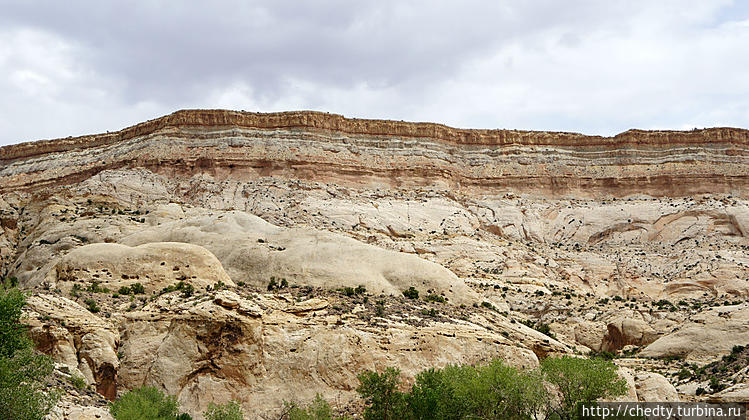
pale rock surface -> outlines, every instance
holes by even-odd
[[[638,401],[655,402],[669,401],[674,402],[680,400],[676,389],[665,377],[659,374],[651,372],[639,372],[634,375]]]
[[[400,295],[402,291],[412,286],[426,294],[429,289],[443,294],[453,303],[471,303],[476,301],[476,294],[453,273],[441,266],[413,255],[381,249],[338,234],[309,229],[288,229],[275,226],[255,216],[240,211],[233,211],[215,215],[181,220],[146,229],[122,239],[121,243],[133,246],[155,242],[182,242],[200,245],[211,251],[221,262],[229,275],[235,280],[248,282],[261,287],[265,286],[271,277],[286,278],[293,283],[329,288],[366,286],[367,291],[377,294]]]
[[[61,404],[54,408],[46,418],[46,420],[114,420],[108,409],[100,407],[80,406]]]
[[[86,245],[75,249],[65,255],[46,276],[45,281],[52,288],[59,288],[68,293],[75,283],[85,286],[95,281],[100,282],[100,287],[105,287],[115,291],[124,286],[128,287],[140,282],[148,293],[158,290],[181,281],[191,284],[195,287],[202,288],[221,282],[228,285],[234,285],[215,256],[206,249],[194,244],[171,242],[146,243],[135,247],[111,243],[102,243]]]
[[[117,373],[120,366],[117,354],[120,336],[117,326],[111,322],[94,315],[74,301],[60,296],[39,294],[27,298],[28,311],[27,313],[28,323],[31,327],[30,333],[40,349],[50,354],[55,361],[68,367],[74,372],[80,372],[88,384],[96,384],[97,391],[106,397],[114,398],[117,388]]]
[[[534,352],[522,343],[506,338],[475,323],[437,324],[419,328],[390,320],[385,328],[372,326],[349,315],[335,316],[326,313],[327,301],[317,298],[294,302],[281,297],[261,296],[251,302],[235,293],[220,291],[211,299],[175,300],[175,295],[164,295],[140,310],[122,315],[121,321],[123,358],[120,379],[123,388],[155,385],[178,397],[182,407],[194,414],[204,410],[210,402],[223,402],[230,399],[240,399],[250,416],[262,412],[262,407],[279,407],[284,400],[310,400],[318,392],[327,398],[350,400],[355,397],[356,374],[365,369],[383,369],[389,366],[399,366],[408,382],[420,371],[431,366],[443,366],[448,363],[475,363],[499,357],[515,366],[529,368],[537,366],[538,360]],[[266,308],[261,315],[248,316],[242,313],[242,305]]]
[[[628,345],[633,345],[640,346],[649,344],[657,338],[658,334],[648,323],[641,319],[636,319],[629,316],[623,316],[610,321],[607,326],[607,332],[603,339],[602,350],[609,351],[616,351]]]
[[[746,404],[749,400],[749,383],[739,383],[715,394],[711,395],[708,399],[709,402],[720,403],[742,403]]]
[[[639,355],[645,357],[663,357],[674,356],[683,357],[689,360],[708,361],[730,353],[733,346],[749,343],[749,306],[745,303],[740,305],[714,307],[705,310],[693,316],[674,332],[661,337],[646,347]]]

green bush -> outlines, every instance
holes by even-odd
[[[130,290],[132,294],[145,294],[145,290],[144,286],[141,283],[137,282],[130,286]]]
[[[458,419],[528,419],[545,404],[548,398],[540,375],[536,372],[525,373],[505,365],[498,359],[488,365],[480,367],[464,366],[448,366],[441,370],[430,369],[419,374],[411,391],[407,396],[410,417],[414,419],[435,419],[439,420]]]
[[[320,394],[317,394],[314,400],[310,404],[305,407],[301,407],[295,403],[285,403],[285,415],[281,417],[285,420],[346,420],[347,417],[333,417],[333,411],[327,401],[324,400]]]
[[[220,405],[210,403],[207,410],[202,414],[207,420],[243,420],[244,416],[240,404],[236,401],[231,401]]]
[[[91,298],[87,298],[84,302],[87,306],[87,308],[90,312],[94,313],[98,313],[100,310],[100,308],[95,300]]]
[[[364,419],[382,419],[433,420],[473,419],[512,420],[519,419],[546,418],[567,419],[576,418],[576,406],[582,402],[592,402],[602,398],[618,396],[626,392],[626,382],[616,374],[617,367],[611,362],[599,359],[592,360],[563,357],[544,359],[540,369],[524,371],[505,365],[500,359],[483,366],[449,365],[443,369],[429,369],[418,374],[415,383],[408,392],[399,391],[400,379],[398,369],[390,368],[379,374],[369,370],[359,375],[360,386],[357,390],[366,404]]]
[[[15,288],[5,289],[16,284],[12,282],[3,282],[0,292],[0,412],[3,418],[18,420],[42,420],[56,402],[58,395],[57,391],[48,387],[47,378],[52,374],[54,366],[50,358],[34,352],[33,344],[26,334],[26,326],[20,323],[21,310],[25,304],[25,296]]]
[[[193,295],[194,293],[194,286],[191,284],[180,281],[177,285],[176,288],[177,290],[181,291],[181,295],[183,298],[187,298]]]
[[[548,404],[548,397],[540,372],[536,371],[526,373],[505,365],[502,361],[496,360],[483,367],[463,366],[448,366],[443,369],[429,369],[417,375],[416,382],[408,393],[398,391],[399,382],[398,370],[390,368],[381,374],[366,372],[359,376],[361,386],[357,390],[364,399],[367,406],[364,413],[364,419],[411,419],[416,420],[489,419],[527,419],[532,417]]]
[[[418,299],[419,295],[419,292],[412,286],[413,287],[409,287],[409,289],[403,291],[403,294],[406,298],[411,299]]]
[[[167,396],[157,388],[145,386],[127,392],[114,402],[110,404],[110,412],[116,420],[175,420],[179,414],[175,396]]]
[[[447,301],[443,296],[435,294],[431,294],[427,296],[426,296],[425,300],[430,302],[441,303],[446,303]]]
[[[75,388],[80,389],[85,389],[87,385],[85,380],[83,377],[76,375],[72,375],[71,378],[71,382]]]

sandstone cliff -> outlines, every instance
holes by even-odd
[[[62,376],[76,374],[107,399],[135,386],[154,385],[177,396],[185,409],[196,415],[209,403],[238,398],[251,415],[267,414],[287,400],[309,400],[317,392],[342,407],[354,405],[357,371],[399,365],[409,381],[420,369],[452,363],[478,363],[498,356],[517,366],[531,367],[548,355],[614,352],[630,385],[630,398],[674,399],[676,384],[682,399],[694,399],[699,386],[719,396],[702,377],[685,377],[683,372],[731,355],[734,346],[748,344],[749,248],[749,131],[726,128],[673,132],[632,130],[610,138],[576,134],[495,130],[459,130],[436,124],[347,119],[337,115],[309,112],[262,114],[227,111],[182,111],[113,133],[0,147],[0,276],[17,277],[22,286],[33,291],[26,314],[39,349],[55,357]],[[66,399],[57,410],[58,418],[101,412],[103,403],[83,394]],[[722,379],[731,398],[741,395],[747,376],[739,372]],[[410,286],[420,292],[417,300],[402,295]]]
[[[749,191],[745,167],[748,161],[749,130],[722,128],[677,132],[632,130],[610,138],[569,133],[537,132],[510,130],[461,130],[437,124],[351,119],[338,115],[313,112],[294,112],[266,114],[210,110],[189,110],[179,112],[113,133],[13,145],[0,148],[0,192],[75,183],[107,169],[142,167],[163,173],[182,174],[209,173],[216,177],[247,180],[262,176],[337,182],[356,185],[427,186],[533,193],[549,196],[618,197],[641,193],[659,196],[680,196],[698,193],[729,193],[745,197]]]

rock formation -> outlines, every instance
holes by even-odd
[[[617,353],[633,399],[694,399],[706,379],[684,375],[749,343],[746,300],[749,293],[749,130],[722,128],[677,132],[631,130],[610,138],[568,133],[456,129],[436,124],[351,119],[317,112],[262,114],[227,111],[181,111],[113,133],[0,147],[0,274],[33,291],[26,316],[38,348],[54,357],[63,376],[77,374],[107,399],[134,387],[151,384],[177,396],[182,407],[196,415],[210,403],[238,399],[252,416],[271,412],[286,400],[308,401],[317,392],[343,406],[354,401],[357,372],[399,365],[408,381],[421,369],[453,363],[477,363],[497,357],[521,367],[535,367],[540,359],[556,354]],[[82,418],[103,408],[71,396],[57,408],[57,418]],[[736,399],[745,393],[746,374],[721,379],[728,389],[698,397]],[[410,300],[402,292],[413,286],[419,298]]]

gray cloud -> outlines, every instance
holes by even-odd
[[[578,131],[609,135],[628,128],[681,128],[716,125],[749,126],[749,84],[743,70],[749,65],[749,11],[744,3],[725,1],[551,1],[496,2],[476,1],[315,1],[119,2],[72,1],[64,2],[9,1],[3,2],[0,18],[0,144],[116,129],[186,107],[225,107],[261,111],[315,109],[362,117],[436,121],[464,127],[498,127]]]

